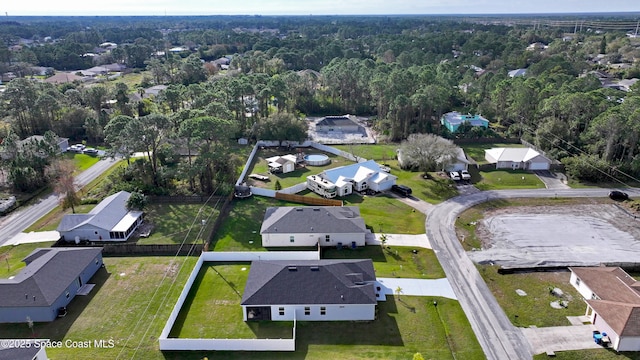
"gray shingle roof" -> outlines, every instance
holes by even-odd
[[[103,248],[51,248],[47,249],[37,249],[25,258],[31,261],[23,270],[12,279],[0,279],[0,307],[27,306],[49,306],[77,279],[79,275],[101,252]]]
[[[358,207],[309,206],[307,207],[270,207],[266,210],[261,229],[259,234],[270,233],[281,233],[285,234],[298,233],[316,233],[320,232],[333,233],[357,233],[366,232],[366,227],[364,221],[360,216],[360,212]]]
[[[69,214],[65,215],[58,226],[57,231],[61,232],[70,231],[80,226],[87,224],[99,228],[107,230],[112,230],[129,212],[126,206],[127,201],[131,194],[125,191],[121,191],[106,198],[102,201],[87,214]]]
[[[253,261],[244,291],[241,304],[246,305],[341,304],[376,304],[376,299],[374,287],[375,274],[371,259],[360,260],[321,260],[299,261]]]
[[[13,347],[9,348],[4,348],[0,347],[0,360],[32,360],[36,355],[40,349],[34,346],[27,348],[17,348]]]

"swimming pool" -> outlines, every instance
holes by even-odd
[[[328,156],[323,154],[310,154],[305,156],[304,158],[307,164],[307,165],[314,166],[322,166],[330,163],[330,160]]]

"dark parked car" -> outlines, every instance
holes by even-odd
[[[87,148],[82,151],[85,153],[85,154],[94,156],[98,154],[98,150],[94,148]]]
[[[392,191],[401,195],[405,197],[407,197],[412,194],[412,189],[407,186],[403,185],[393,185],[391,189]]]
[[[621,201],[624,200],[628,200],[628,198],[629,198],[627,193],[620,191],[614,190],[609,193],[609,197],[613,200]]]

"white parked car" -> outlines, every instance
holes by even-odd
[[[74,144],[67,148],[67,151],[82,153],[85,148],[85,145],[81,144]]]
[[[461,180],[461,178],[458,172],[452,171],[451,173],[450,171],[450,176],[452,180],[457,181]]]
[[[467,180],[471,179],[471,176],[467,170],[462,170],[461,172],[460,170],[460,175],[463,180]]]

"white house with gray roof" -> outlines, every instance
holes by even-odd
[[[535,150],[527,147],[508,147],[506,148],[492,148],[485,151],[485,159],[490,163],[496,165],[496,169],[510,169],[514,170],[518,169],[529,170],[550,170],[551,160]]]
[[[122,242],[127,241],[142,222],[143,211],[129,211],[126,206],[128,200],[131,194],[125,191],[121,191],[106,198],[101,202],[87,214],[68,214],[63,217],[57,229],[63,239],[67,241],[113,241]]]
[[[362,321],[375,319],[375,311],[377,303],[375,289],[375,273],[371,259],[355,260],[346,260],[253,261],[241,301],[244,321],[256,321],[260,320],[277,321]]]
[[[0,323],[26,323],[28,318],[35,322],[51,322],[58,316],[58,309],[65,307],[71,302],[83,285],[85,285],[102,266],[102,248],[40,248],[35,250],[23,260],[27,265],[17,275],[8,279],[0,279]]]
[[[263,247],[318,246],[335,246],[339,244],[349,247],[365,246],[365,235],[370,232],[366,227],[364,221],[360,215],[359,207],[306,206],[308,207],[267,207],[260,232]]]

